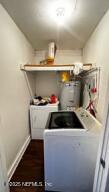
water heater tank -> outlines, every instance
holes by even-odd
[[[63,83],[62,82],[61,89],[60,98],[61,110],[67,110],[72,107],[73,108],[79,107],[80,101],[80,86],[81,88],[80,83],[80,81],[69,81],[71,82]]]

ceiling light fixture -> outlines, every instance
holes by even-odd
[[[72,1],[66,0],[62,1],[64,0],[54,0],[56,1],[52,1],[49,5],[48,9],[49,15],[49,17],[59,25],[62,25],[69,20],[70,20],[71,16],[72,13],[75,7],[76,1],[78,0],[74,0],[72,4]]]

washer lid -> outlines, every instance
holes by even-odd
[[[51,129],[84,129],[84,128],[77,116],[74,112],[68,111],[64,111],[60,112],[51,112],[51,115],[49,120],[48,127],[46,128]]]

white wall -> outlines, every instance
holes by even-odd
[[[59,79],[59,73],[57,72],[37,72],[36,77],[36,95],[39,96],[37,95],[44,96],[48,96],[48,97],[52,94],[56,94],[58,97],[59,93],[59,86],[60,88]]]
[[[60,86],[59,81],[59,73],[55,72],[37,72],[36,79],[36,94],[39,95],[45,96],[49,96],[53,93],[56,93],[54,94],[59,95],[59,90]],[[82,62],[82,50],[57,50],[54,63],[57,64],[61,65],[64,64],[73,64],[77,62]],[[40,61],[45,59],[47,54],[47,51],[36,51],[35,58],[35,63],[38,64],[40,63]]]
[[[107,87],[109,71],[109,11],[108,11],[105,16],[104,16],[99,24],[95,30],[86,44],[83,50],[83,62],[88,63],[93,63],[97,66],[101,68],[100,89],[100,93],[98,105],[97,109],[98,111],[98,118],[102,121],[104,106],[105,102],[105,98]]]
[[[54,63],[57,64],[74,64],[76,62],[82,62],[82,50],[57,50]],[[35,63],[38,64],[41,62],[39,61],[46,59],[47,55],[47,51],[43,50],[45,51],[36,51],[35,56]]]
[[[6,154],[6,158],[7,170],[9,171],[13,162],[15,159],[22,146],[28,137],[29,135],[28,113],[28,109],[30,100],[30,93],[29,93],[24,74],[20,69],[20,64],[29,63],[33,62],[33,50],[31,46],[24,36],[13,21],[8,14],[0,4],[0,116],[2,123],[3,127],[1,131],[1,135],[5,149]],[[31,75],[30,79],[32,83],[34,77]]]

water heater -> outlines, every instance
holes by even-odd
[[[62,82],[60,96],[60,100],[61,110],[67,110],[72,108],[76,108],[79,107],[80,101],[80,90],[81,86],[80,81],[69,81],[71,82],[63,83]]]

